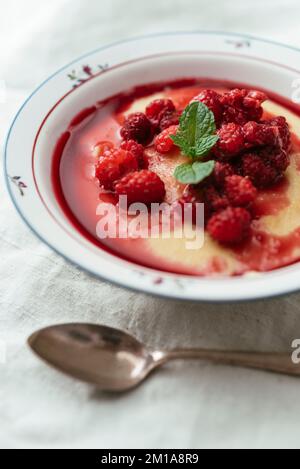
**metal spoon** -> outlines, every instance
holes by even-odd
[[[54,326],[43,329],[34,333],[28,340],[29,345],[38,356],[59,370],[73,377],[95,385],[100,389],[108,391],[126,391],[138,385],[156,368],[173,359],[190,359],[195,358],[212,361],[218,363],[254,368],[293,375],[300,375],[300,366],[293,363],[289,354],[271,353],[237,352],[202,349],[177,349],[168,351],[158,350],[151,351],[138,341],[127,333],[110,327],[98,325],[74,323]]]

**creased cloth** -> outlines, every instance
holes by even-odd
[[[20,220],[9,199],[1,176],[0,195],[0,343],[6,344],[6,362],[0,365],[0,447],[7,448],[236,448],[300,447],[300,381],[294,378],[197,362],[175,362],[156,373],[143,385],[131,393],[119,396],[103,394],[86,385],[68,378],[47,367],[32,354],[26,345],[26,337],[38,328],[59,322],[80,321],[98,322],[123,328],[153,347],[206,347],[277,351],[288,350],[293,339],[300,337],[300,294],[295,294],[274,300],[225,305],[185,303],[154,298],[117,288],[93,278],[70,265],[38,240]],[[250,2],[205,0],[152,0],[148,2],[136,0],[85,1],[81,0],[53,0],[47,3],[36,0],[0,0],[0,80],[6,81],[6,101],[0,104],[0,140],[2,148],[9,123],[18,107],[34,88],[51,73],[78,56],[100,45],[132,36],[161,31],[207,29],[248,33],[300,46],[299,26],[300,6],[298,0],[254,0]]]

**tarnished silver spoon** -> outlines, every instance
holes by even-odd
[[[80,323],[73,323],[49,327],[35,332],[28,340],[29,345],[38,356],[59,370],[73,377],[95,385],[100,389],[108,391],[126,391],[140,384],[153,370],[171,360],[176,359],[202,359],[224,364],[253,368],[293,375],[300,375],[300,366],[293,363],[290,354],[242,352],[200,349],[150,350],[126,332],[105,326]]]

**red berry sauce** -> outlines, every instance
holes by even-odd
[[[130,92],[111,97],[103,102],[96,103],[93,107],[83,110],[74,118],[57,143],[53,157],[52,172],[53,188],[58,201],[68,219],[78,231],[94,244],[122,258],[147,266],[166,271],[191,275],[202,275],[221,274],[226,268],[226,261],[220,257],[212,257],[211,261],[204,266],[188,266],[179,260],[174,261],[161,256],[150,249],[146,239],[111,239],[99,240],[96,236],[96,226],[100,216],[95,215],[99,200],[117,202],[114,196],[99,189],[99,184],[95,177],[95,147],[107,149],[107,145],[119,147],[122,141],[120,131],[125,119],[124,114],[136,99],[150,96],[157,92],[165,92],[165,97],[172,100],[178,112],[182,111],[192,99],[207,88],[223,92],[235,88],[247,88],[245,85],[211,80],[184,79],[168,83],[158,83],[147,86],[140,86]],[[231,251],[241,266],[234,274],[238,275],[250,271],[262,271],[271,270],[299,260],[293,254],[294,248],[300,246],[300,228],[285,236],[274,236],[255,229],[255,219],[267,215],[275,215],[289,206],[290,201],[287,194],[289,182],[284,178],[271,188],[259,190],[252,208],[254,220],[251,237],[238,246],[223,247]],[[300,107],[283,98],[263,90],[273,101],[300,116]],[[300,140],[292,134],[292,143],[294,150],[300,151]],[[300,158],[295,164],[300,173]],[[265,114],[263,118],[277,117]],[[169,114],[166,118],[175,118]]]

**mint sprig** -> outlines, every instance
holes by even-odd
[[[191,158],[192,162],[181,165],[175,169],[174,176],[178,181],[187,184],[197,184],[210,175],[214,168],[214,161],[203,162],[197,161],[206,156],[219,139],[216,133],[216,127],[214,115],[210,109],[204,104],[200,102],[192,102],[186,107],[181,116],[177,133],[171,137],[176,146],[180,148],[183,154]]]
[[[196,161],[194,163],[190,163],[182,164],[176,167],[174,174],[175,178],[181,182],[187,184],[196,184],[204,179],[210,175],[214,168],[215,161],[211,160],[206,162]]]

